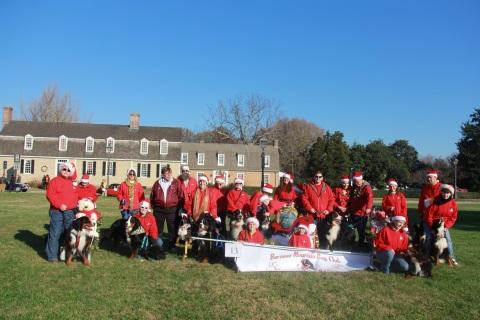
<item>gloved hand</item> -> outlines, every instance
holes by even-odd
[[[217,223],[221,223],[222,221],[220,217],[216,217],[218,218],[215,218],[215,220]]]

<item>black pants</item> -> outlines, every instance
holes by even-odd
[[[169,242],[168,245],[170,248],[174,246],[177,234],[176,226],[177,208],[173,207],[174,208],[154,208],[154,215],[156,220],[158,231],[159,237],[161,237],[163,233],[165,220],[167,224]]]
[[[358,240],[359,245],[363,245],[365,242],[365,231],[367,223],[368,217],[366,216],[362,216],[352,215],[351,218],[351,222],[354,227],[357,231],[359,236],[359,242]]]

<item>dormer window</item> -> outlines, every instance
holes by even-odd
[[[140,154],[145,155],[147,155],[148,154],[149,142],[147,139],[143,138],[140,142]]]
[[[217,165],[220,166],[224,166],[225,164],[225,154],[218,154],[217,157]]]
[[[245,165],[245,155],[243,154],[238,154],[237,157],[237,166],[242,167],[246,166]]]
[[[166,139],[162,139],[160,142],[160,154],[163,155],[167,155],[168,153],[168,141]]]
[[[94,138],[89,136],[89,137],[86,138],[85,148],[85,152],[93,152],[94,150]]]
[[[106,139],[106,152],[109,153],[114,153],[115,145],[115,140],[111,137],[110,137]]]
[[[68,138],[64,135],[63,135],[59,137],[59,151],[67,151],[68,143]]]
[[[28,134],[25,136],[24,145],[24,150],[31,150],[33,149],[33,145],[34,139],[32,135]]]

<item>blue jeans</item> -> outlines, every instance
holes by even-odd
[[[381,263],[381,271],[387,274],[391,272],[398,272],[400,273],[409,271],[409,265],[407,261],[402,257],[398,255],[397,256],[393,250],[388,250],[386,251],[377,252],[377,256]]]
[[[431,255],[431,250],[433,238],[433,235],[431,230],[429,226],[424,222],[423,225],[426,238],[425,241],[425,252],[429,255]],[[450,229],[445,229],[445,237],[447,241],[448,247],[449,256],[455,260],[453,243],[451,237],[449,230]]]
[[[352,215],[351,218],[351,223],[357,231],[359,237],[358,241],[359,245],[363,245],[365,242],[365,231],[367,223],[368,217],[366,216],[362,216]]]
[[[273,240],[275,245],[282,246],[288,246],[289,240],[286,234],[278,233],[272,235],[271,240]]]
[[[50,219],[49,232],[45,249],[46,254],[49,261],[54,261],[58,260],[59,248],[59,242],[62,235],[64,231],[70,228],[72,223],[74,219],[74,210],[67,210],[63,212],[52,208],[49,212]]]
[[[134,216],[137,212],[138,214],[138,210],[121,210],[120,212],[122,217],[124,220],[128,220],[129,217]]]

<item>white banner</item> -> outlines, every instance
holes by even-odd
[[[304,249],[300,248],[272,246],[266,245],[263,246],[244,243],[226,243],[225,252],[225,256],[235,257],[237,267],[240,272],[267,271],[304,271],[327,272],[345,272],[361,270],[365,270],[370,264],[371,259],[370,254],[355,253],[347,252],[332,252],[325,250]]]

